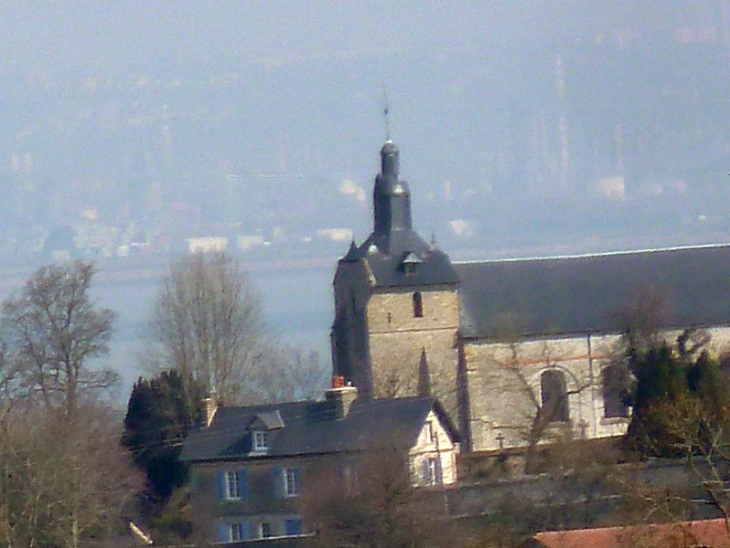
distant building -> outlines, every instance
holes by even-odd
[[[208,236],[204,237],[195,237],[187,239],[187,246],[189,254],[220,252],[226,252],[228,245],[228,238],[220,236]]]
[[[710,349],[719,355],[728,349],[730,334],[730,246],[714,246],[556,258],[455,263],[432,242],[427,244],[412,228],[409,184],[399,179],[399,153],[394,144],[388,141],[381,150],[381,169],[374,186],[374,226],[372,234],[359,246],[354,242],[338,264],[334,280],[335,316],[332,332],[333,372],[356,385],[366,397],[432,396],[439,399],[458,425],[467,450],[492,451],[546,442],[560,435],[596,439],[624,434],[630,417],[620,386],[621,371],[614,365],[623,331],[632,314],[653,315],[654,326],[672,340],[686,328],[700,329],[711,336]],[[646,303],[653,300],[656,310],[646,310]]]
[[[457,480],[456,461],[458,446],[455,430],[438,402],[429,398],[411,398],[392,400],[358,400],[355,387],[339,387],[327,391],[325,401],[309,401],[253,406],[219,408],[213,415],[208,427],[191,435],[185,442],[180,458],[191,465],[191,499],[195,531],[208,541],[234,543],[267,538],[306,537],[310,531],[302,517],[300,497],[310,489],[317,489],[317,479],[348,484],[357,481],[356,467],[360,460],[370,455],[393,450],[409,468],[413,484],[419,486],[452,484]]]

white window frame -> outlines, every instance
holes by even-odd
[[[270,538],[274,537],[272,526],[270,522],[259,522],[259,538],[263,539]]]
[[[427,457],[427,468],[428,472],[427,477],[424,478],[426,485],[439,485],[440,465],[440,459],[437,457]]]
[[[435,442],[437,433],[436,432],[433,421],[429,420],[430,421],[427,421],[426,429],[427,443],[431,444]]]
[[[229,538],[229,542],[236,542],[246,540],[248,540],[244,538],[244,528],[242,522],[233,522],[228,524]]]
[[[255,451],[268,451],[269,446],[268,443],[268,432],[259,430],[253,431],[253,446]]]
[[[242,499],[243,491],[242,486],[239,480],[238,470],[227,470],[225,473],[225,494],[226,500],[238,500]]]
[[[295,497],[301,495],[301,481],[299,468],[288,467],[283,470],[284,493],[286,497]]]

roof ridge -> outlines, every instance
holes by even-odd
[[[582,253],[558,255],[540,256],[518,257],[478,260],[452,261],[453,266],[463,265],[493,263],[519,262],[536,261],[543,261],[567,259],[592,258],[597,257],[632,255],[702,249],[723,248],[730,247],[730,243],[715,243],[713,244],[706,244],[666,247],[662,248],[649,248],[633,250],[620,250],[592,253]]]

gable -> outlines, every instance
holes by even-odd
[[[643,295],[653,295],[662,305],[657,327],[665,329],[730,324],[730,246],[724,245],[572,257],[465,263],[453,264],[460,279],[461,332],[467,338],[491,337],[498,338],[506,334],[537,335],[590,332],[616,332],[625,328],[628,309],[637,305]]]

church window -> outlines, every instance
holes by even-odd
[[[413,304],[413,311],[414,317],[418,318],[423,317],[423,307],[422,296],[420,292],[414,293],[412,298]]]
[[[602,377],[602,387],[604,403],[604,418],[615,418],[628,417],[629,413],[629,407],[626,402],[626,398],[628,387],[628,373],[625,368],[619,365],[610,365],[603,370]]]
[[[561,371],[554,369],[543,372],[541,379],[541,411],[547,418],[549,422],[567,422],[569,419],[569,410],[565,374]]]

